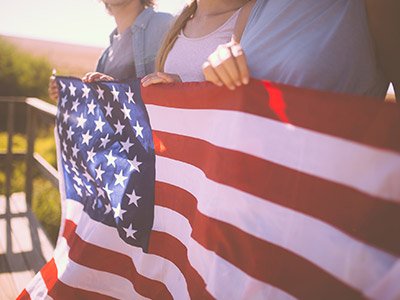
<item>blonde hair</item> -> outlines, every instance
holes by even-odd
[[[171,27],[164,40],[158,52],[156,60],[156,71],[162,72],[164,69],[165,62],[168,55],[175,43],[180,32],[185,26],[188,21],[194,14],[197,8],[197,0],[192,0],[190,4],[189,4],[184,8]]]

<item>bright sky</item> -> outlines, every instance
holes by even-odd
[[[0,35],[8,35],[31,38],[64,42],[69,43],[95,46],[105,48],[108,43],[108,35],[115,26],[113,18],[107,14],[102,3],[98,0],[0,0]],[[183,7],[185,0],[158,0],[158,10],[176,13]]]

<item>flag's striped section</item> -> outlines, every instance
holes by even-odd
[[[280,122],[235,111],[205,110],[175,109],[157,106],[147,105],[150,116],[161,116],[152,118],[152,126],[153,130],[188,136],[206,141],[214,145],[250,155],[311,175],[354,188],[371,195],[399,202],[400,188],[398,181],[400,177],[400,154],[388,151],[373,148],[342,139],[336,138]],[[381,176],[370,176],[369,169],[373,169]],[[350,164],[358,168],[347,168]],[[179,122],[172,122],[172,120],[179,120]],[[288,153],[287,149],[293,149]]]
[[[191,98],[185,88],[178,94],[173,94],[163,87],[156,87],[145,97],[158,150],[156,162],[156,204],[166,209],[156,211],[163,221],[163,231],[175,236],[192,250],[194,241],[253,278],[274,286],[298,298],[350,299],[363,298],[363,293],[382,279],[391,269],[400,255],[400,240],[396,234],[400,229],[400,154],[400,141],[393,142],[393,132],[400,132],[400,122],[395,122],[393,116],[399,115],[399,109],[389,113],[388,108],[376,103],[368,103],[368,109],[360,113],[360,99],[343,97],[338,101],[346,101],[346,115],[342,114],[343,108],[337,101],[324,107],[315,102],[317,92],[309,91],[304,94],[311,99],[283,95],[272,85],[252,87],[256,94],[248,90],[245,97],[240,92],[221,95],[216,88],[209,93],[198,92],[210,88],[206,85],[193,86],[198,91]],[[390,133],[379,136],[381,125],[390,126]],[[377,115],[376,120],[366,135],[365,126],[370,124],[372,115]],[[311,119],[310,110],[320,117]],[[338,119],[324,117],[331,114]],[[246,260],[248,252],[253,255]],[[383,113],[377,114],[375,108]]]
[[[255,299],[262,299],[267,295],[273,295],[278,299],[292,299],[289,295],[271,286],[253,278],[212,252],[206,249],[195,241],[189,239],[191,227],[181,227],[181,231],[166,232],[161,221],[154,225],[151,244],[167,245],[171,248],[159,247],[156,251],[157,257],[154,253],[135,255],[130,251],[134,262],[142,265],[142,270],[150,278],[155,278],[160,275],[159,280],[165,282],[168,289],[167,291],[160,282],[152,280],[146,283],[153,294],[148,296],[153,299],[158,298],[166,299],[172,294],[177,299],[199,298],[205,299],[204,295],[210,294],[211,298],[240,299],[251,297]],[[108,262],[98,261],[97,265],[84,266],[80,264],[80,259],[76,260],[72,251],[79,251],[83,258],[93,254],[94,247],[110,248],[102,251],[108,251],[103,258],[108,258],[111,262],[118,263],[125,254],[121,254],[120,240],[112,234],[115,229],[92,220],[83,212],[78,225],[71,220],[66,220],[65,232],[58,251],[62,250],[62,254],[58,254],[42,271],[49,287],[52,291],[52,296],[56,298],[62,293],[78,296],[83,294],[90,299],[95,299],[97,295],[92,295],[91,282],[83,277],[102,279],[104,291],[100,291],[105,296],[121,299],[126,299],[116,291],[110,291],[108,285],[112,283],[113,275],[105,281],[104,272],[113,273],[114,267]],[[189,282],[194,276],[183,269],[174,274],[174,272],[165,272],[168,267],[172,268],[170,260],[185,268],[197,268],[194,272],[210,285],[205,289],[198,285],[191,287]],[[83,209],[80,204],[72,200],[67,200],[67,207],[76,212]],[[175,258],[170,256],[171,251],[178,249],[180,246],[189,250],[182,257],[178,251]],[[225,286],[233,282],[241,287],[240,293],[235,289],[220,289],[221,284]],[[156,214],[161,218],[155,218],[162,221],[164,208],[156,206]],[[76,250],[71,250],[68,244],[76,246],[78,239],[80,244]],[[218,269],[213,270],[208,267],[212,265],[218,266]],[[139,293],[144,291],[135,286],[135,291]],[[78,271],[79,278],[71,277]],[[140,280],[141,274],[135,274],[136,279]],[[66,265],[71,266],[71,269],[65,269]],[[181,221],[176,220],[178,223],[171,224],[173,227]],[[121,256],[114,261],[113,257]],[[57,281],[57,273],[61,273]],[[81,233],[79,228],[85,228]],[[93,260],[100,259],[94,256]],[[63,261],[62,265],[57,263]],[[164,256],[169,258],[164,260]],[[125,287],[125,291],[130,289]],[[124,249],[129,252],[128,248]]]
[[[314,176],[308,175],[284,166],[261,159],[257,157],[229,149],[218,147],[208,142],[190,137],[156,131],[157,138],[162,141],[166,151],[158,154],[177,161],[181,161],[197,167],[204,173],[206,177],[216,182],[231,186],[235,188],[280,205],[299,211],[317,218],[349,234],[370,244],[400,255],[400,240],[395,237],[396,232],[400,231],[400,205],[371,196],[352,188]],[[220,168],[227,169],[239,161],[241,165],[240,171],[234,168],[226,172],[220,172]],[[400,175],[390,175],[393,182],[397,182]],[[369,173],[358,172],[355,176],[362,177]],[[206,163],[210,161],[218,161],[218,168],[213,164]],[[271,144],[269,148],[274,148],[275,144]],[[178,145],[185,145],[184,149]],[[397,159],[400,164],[400,155]],[[287,190],[288,185],[293,187]],[[188,152],[194,154],[188,156]],[[163,168],[159,168],[161,173]]]
[[[41,272],[38,272],[29,284],[21,295],[19,295],[18,299],[36,299],[51,300],[52,298],[47,294],[48,292],[47,287]],[[44,266],[47,267],[47,265]]]
[[[139,294],[151,299],[173,299],[163,284],[158,281],[151,280],[138,273],[134,264],[129,256],[105,249],[96,245],[84,242],[76,233],[76,224],[67,219],[66,223],[64,235],[71,250],[70,249],[68,257],[76,263],[86,267],[115,274],[129,280]],[[119,267],[124,265],[124,268]]]
[[[327,226],[306,216],[272,205],[258,204],[248,198],[243,198],[243,203],[233,202],[229,205],[236,207],[246,202],[250,205],[254,205],[258,210],[243,217],[249,224],[235,218],[218,220],[220,214],[227,213],[233,209],[224,209],[224,203],[217,203],[218,199],[207,207],[202,202],[208,195],[197,198],[201,205],[196,208],[197,200],[188,192],[175,186],[159,182],[156,190],[158,194],[163,193],[163,198],[158,198],[157,204],[178,212],[188,220],[193,230],[192,237],[203,243],[205,247],[210,248],[214,251],[220,243],[226,246],[232,242],[235,246],[236,256],[232,256],[243,269],[258,276],[267,276],[261,272],[268,272],[265,268],[252,260],[241,261],[249,249],[253,249],[250,253],[258,253],[260,257],[254,256],[254,261],[258,262],[267,260],[276,261],[270,256],[264,257],[263,252],[258,249],[275,248],[274,255],[288,256],[284,248],[286,248],[293,252],[291,256],[302,256],[312,263],[310,267],[322,272],[327,272],[357,288],[362,289],[369,286],[386,273],[396,258],[355,241]],[[347,253],[348,261],[337,261],[342,254]],[[372,262],[367,265],[362,265],[366,258]],[[284,219],[285,214],[291,215],[291,219]],[[311,264],[295,258],[304,265]],[[185,202],[185,207],[178,207],[181,202]],[[292,234],[295,235],[290,240],[286,237]],[[318,270],[314,265],[320,266],[322,270]],[[208,233],[204,238],[200,233]],[[317,240],[320,247],[314,246]],[[295,267],[293,272],[295,275],[297,271]],[[233,253],[224,253],[228,256]],[[301,237],[296,236],[301,233]],[[275,274],[279,273],[278,269]]]
[[[287,249],[312,262],[350,285],[361,289],[367,287],[378,279],[388,270],[396,258],[386,253],[359,242],[338,230],[328,225],[306,215],[263,200],[225,185],[219,184],[206,178],[201,170],[184,163],[161,157],[157,157],[157,182],[166,182],[170,188],[165,189],[165,185],[158,183],[156,191],[160,194],[159,189],[163,187],[162,194],[165,198],[177,202],[176,207],[185,203],[183,209],[194,208],[193,197],[198,201],[197,205],[200,213],[229,224],[238,229],[228,237],[232,244],[240,235],[242,230],[252,236],[245,236],[251,240],[253,236]],[[213,226],[209,228],[207,237],[222,229]],[[239,208],[253,207],[251,210],[238,211]],[[339,259],[346,252],[346,260]],[[201,226],[201,222],[196,222],[196,226]],[[363,263],[368,259],[368,265]],[[268,259],[269,255],[261,258]],[[199,185],[204,188],[198,189]],[[196,215],[193,219],[198,220]],[[176,173],[171,174],[174,169]],[[180,173],[180,176],[173,176]]]
[[[400,110],[393,104],[382,105],[381,100],[354,95],[328,93],[321,91],[293,87],[281,84],[252,80],[249,85],[234,91],[228,91],[207,83],[179,84],[179,92],[167,85],[155,85],[142,89],[142,96],[146,104],[151,104],[164,107],[188,109],[207,109],[244,112],[256,116],[281,121],[287,118],[287,122],[293,125],[326,134],[376,147],[400,152],[400,139],[396,139],[400,134]],[[155,121],[154,117],[151,122]]]

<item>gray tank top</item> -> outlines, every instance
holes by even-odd
[[[258,78],[303,87],[380,97],[384,97],[388,87],[388,83],[378,65],[368,27],[364,0],[257,0],[245,29],[241,42],[247,57],[252,76]]]

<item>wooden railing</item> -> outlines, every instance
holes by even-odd
[[[34,98],[10,97],[0,97],[0,102],[2,106],[6,106],[7,114],[7,131],[8,141],[6,151],[0,152],[0,161],[5,159],[6,189],[6,196],[9,197],[11,193],[11,186],[12,168],[14,159],[24,159],[26,162],[26,172],[25,185],[26,201],[30,206],[32,201],[34,169],[37,169],[41,175],[47,179],[56,187],[58,187],[58,175],[57,170],[38,153],[34,151],[38,121],[45,122],[49,124],[55,124],[56,113],[57,109],[56,106],[47,103],[42,100]],[[16,106],[25,106],[26,110],[26,127],[25,131],[27,142],[27,150],[22,152],[13,151],[13,137],[15,133]]]

